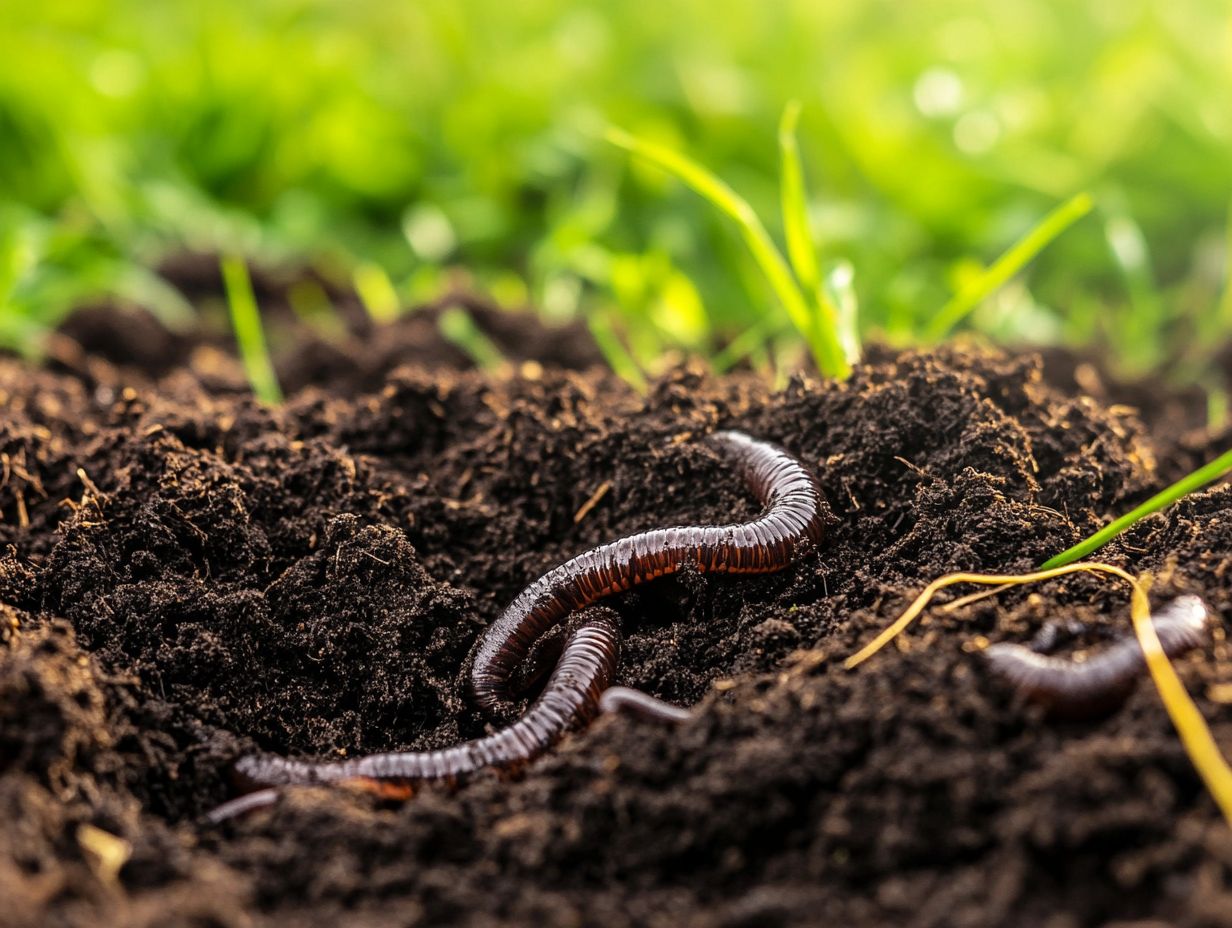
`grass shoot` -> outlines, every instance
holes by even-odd
[[[279,405],[282,401],[282,393],[267,348],[259,310],[252,287],[246,264],[241,257],[229,256],[221,259],[221,269],[233,327],[243,364],[254,393],[260,401],[269,405]]]
[[[1219,318],[1224,327],[1223,331],[1227,331],[1227,326],[1232,325],[1232,202],[1230,200],[1224,238],[1224,284],[1219,306]]]
[[[1088,192],[1080,192],[1050,212],[983,271],[967,282],[938,312],[929,323],[926,334],[931,340],[940,341],[975,308],[1017,274],[1041,252],[1045,247],[1093,209],[1094,201]]]
[[[800,107],[793,103],[784,112],[779,131],[782,164],[781,203],[791,263],[786,260],[751,204],[711,171],[679,152],[613,127],[606,133],[607,140],[671,174],[736,223],[749,250],[791,322],[809,348],[819,371],[826,376],[844,380],[850,375],[852,362],[858,358],[858,348],[849,337],[845,346],[838,312],[823,288],[815,251],[816,241],[809,223],[803,173],[794,134]]]
[[[640,393],[645,394],[648,390],[648,384],[644,373],[636,360],[620,339],[610,314],[602,311],[588,313],[587,320],[589,329],[596,345],[613,371]]]
[[[366,261],[360,263],[353,272],[353,285],[367,313],[375,324],[387,324],[395,320],[399,314],[401,301],[393,284],[384,268],[377,263]]]
[[[494,372],[508,369],[509,363],[501,351],[475,322],[470,313],[460,306],[451,306],[443,311],[438,320],[438,329],[444,338],[464,352],[481,371]]]

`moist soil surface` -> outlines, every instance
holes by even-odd
[[[776,393],[750,373],[718,378],[684,363],[639,396],[601,368],[582,330],[545,331],[528,316],[501,317],[474,303],[470,311],[517,363],[503,374],[479,373],[437,335],[430,309],[387,327],[354,326],[341,342],[300,335],[279,352],[288,401],[275,410],[254,403],[225,340],[167,332],[149,320],[98,309],[69,321],[43,366],[0,358],[0,925],[947,925],[1232,924],[1232,835],[1194,772],[1149,681],[1112,715],[1084,722],[1050,722],[989,674],[979,651],[989,641],[1028,641],[1051,622],[1065,651],[1097,647],[1128,632],[1127,590],[1090,574],[1005,593],[951,613],[933,608],[899,643],[852,672],[841,661],[886,625],[928,581],[953,570],[1028,571],[1227,442],[1179,418],[1083,395],[1064,377],[1048,377],[1038,357],[957,348],[934,354],[875,352],[845,385],[800,376]],[[290,789],[273,808],[213,827],[202,816],[229,796],[228,763],[250,750],[323,758],[448,746],[491,729],[466,700],[467,661],[483,628],[528,582],[585,548],[639,529],[748,519],[758,508],[728,465],[699,440],[715,428],[737,428],[791,450],[819,477],[831,512],[825,538],[782,573],[758,577],[710,577],[689,569],[609,600],[625,629],[619,681],[696,710],[679,728],[605,716],[515,776],[484,776],[455,791],[429,788],[401,806],[343,789]],[[1232,658],[1222,634],[1231,611],[1232,489],[1217,486],[1147,520],[1103,551],[1106,561],[1155,574],[1154,601],[1197,592],[1213,609],[1211,643],[1177,665],[1220,744],[1232,747]]]

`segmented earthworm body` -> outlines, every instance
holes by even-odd
[[[526,588],[486,631],[476,653],[470,680],[474,702],[490,713],[511,698],[510,678],[535,641],[569,614],[600,599],[693,564],[703,573],[766,573],[783,569],[806,538],[817,542],[823,529],[822,496],[816,480],[797,460],[776,447],[732,430],[714,434],[707,441],[729,458],[766,509],[759,517],[749,522],[710,526],[673,527],[634,534],[589,550],[556,567]]]
[[[1028,700],[1043,706],[1049,716],[1064,718],[1090,718],[1113,710],[1129,696],[1145,666],[1145,659],[1138,640],[1131,635],[1117,641],[1101,652],[1084,661],[1042,655],[1020,645],[1003,643],[990,646],[984,653],[992,670],[1003,677]],[[1164,606],[1153,615],[1152,621],[1163,651],[1171,659],[1201,644],[1206,636],[1207,608],[1197,596],[1183,596]]]
[[[668,703],[640,690],[621,686],[609,687],[602,695],[599,704],[600,712],[604,714],[626,714],[641,720],[674,724],[681,724],[689,721],[694,717],[692,711]]]
[[[390,798],[408,798],[419,785],[435,782],[457,784],[478,771],[490,768],[509,769],[536,758],[558,742],[571,729],[586,723],[598,714],[600,697],[613,678],[618,664],[620,633],[616,623],[604,615],[584,622],[568,636],[559,661],[540,696],[521,719],[496,733],[452,747],[433,751],[375,754],[342,761],[291,760],[274,755],[254,755],[239,759],[232,770],[239,790],[252,793],[218,807],[208,817],[215,823],[269,804],[275,799],[277,786],[344,783]]]

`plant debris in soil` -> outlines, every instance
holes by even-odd
[[[840,666],[929,581],[952,570],[1027,571],[1165,483],[1176,440],[1151,435],[1135,411],[1049,387],[1037,358],[967,350],[876,355],[842,385],[800,377],[776,394],[751,374],[716,378],[686,364],[638,397],[562,334],[530,332],[526,343],[558,347],[500,378],[470,370],[413,317],[352,338],[342,362],[293,345],[281,358],[293,389],[284,407],[266,410],[247,397],[235,358],[207,342],[178,344],[175,365],[147,347],[127,353],[98,320],[75,321],[45,368],[0,358],[0,925],[16,925],[573,925],[1084,925],[1154,919],[1189,926],[1232,924],[1232,836],[1192,768],[1151,685],[1140,685],[1123,708],[1095,722],[1051,723],[988,673],[977,651],[988,641],[1024,641],[1058,618],[1069,647],[1097,646],[1128,631],[1126,591],[1085,574],[982,601],[950,615],[935,609],[895,646],[852,673]],[[465,696],[469,654],[481,630],[526,584],[569,556],[626,532],[748,518],[756,508],[728,467],[697,438],[726,426],[781,444],[816,471],[833,517],[823,541],[784,572],[755,578],[677,574],[608,601],[626,629],[619,681],[696,710],[695,720],[674,730],[621,716],[601,719],[515,778],[484,777],[453,793],[431,789],[397,807],[345,790],[291,789],[274,808],[212,829],[201,816],[228,797],[227,764],[250,750],[323,758],[446,746],[488,730]],[[1156,573],[1155,599],[1199,593],[1215,613],[1214,644],[1177,665],[1221,745],[1232,745],[1232,668],[1223,633],[1232,605],[1226,574],[1232,549],[1232,489],[1217,486],[1145,521],[1101,551],[1101,560]],[[419,339],[425,350],[401,366],[390,347]]]

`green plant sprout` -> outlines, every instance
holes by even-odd
[[[1094,551],[1147,516],[1161,510],[1232,471],[1232,449],[1156,494],[1140,505],[1082,541],[1045,562],[1040,569],[1047,570],[1074,562]]]
[[[789,259],[799,284],[806,294],[819,292],[821,284],[821,274],[817,254],[817,241],[810,220],[801,158],[796,134],[801,108],[799,101],[788,102],[783,112],[778,131],[781,162],[781,178],[780,189],[782,218]],[[832,305],[829,309],[833,318],[837,319],[837,313]],[[824,294],[820,294],[820,300],[825,300]]]
[[[611,369],[640,393],[646,393],[648,389],[647,380],[638,363],[619,338],[609,313],[601,309],[587,313],[587,324],[596,345]]]
[[[245,261],[237,256],[223,257],[220,264],[232,322],[242,361],[253,392],[260,401],[269,405],[279,405],[282,401],[282,393],[267,348],[259,311]]]
[[[1224,287],[1220,301],[1218,317],[1226,333],[1228,326],[1232,326],[1232,200],[1229,204],[1224,239]]]
[[[734,338],[711,359],[711,366],[718,373],[725,373],[743,359],[764,348],[768,340],[784,332],[784,328],[774,317],[764,317],[763,319]]]
[[[445,339],[463,351],[481,371],[492,372],[508,368],[509,363],[501,351],[479,327],[469,313],[460,306],[452,306],[442,312],[438,320],[438,330]]]
[[[800,106],[789,103],[781,119],[779,135],[783,169],[782,188],[782,209],[791,264],[784,257],[751,205],[716,175],[683,154],[616,128],[607,129],[607,140],[671,174],[736,223],[747,246],[789,318],[809,348],[821,374],[841,380],[850,376],[852,362],[859,359],[845,349],[838,312],[821,285],[814,240],[809,224],[802,169],[795,140],[795,128]]]
[[[360,263],[353,272],[353,285],[364,307],[372,321],[378,324],[386,324],[395,320],[399,314],[400,302],[397,292],[385,269],[375,262],[366,261]]]
[[[1080,192],[1054,209],[983,271],[967,283],[940,309],[927,326],[926,335],[930,340],[940,341],[964,318],[981,303],[1018,273],[1050,243],[1094,208],[1094,201],[1088,192]]]

